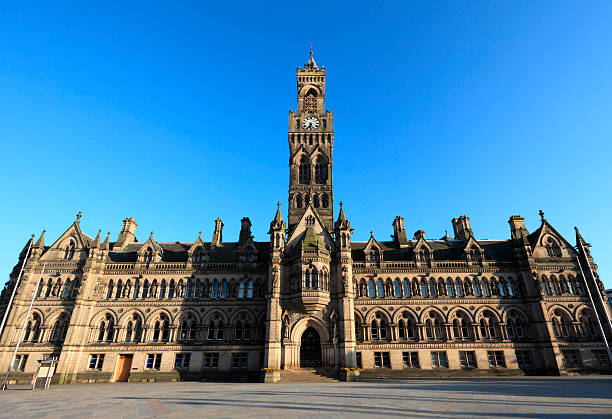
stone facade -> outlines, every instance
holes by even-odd
[[[576,249],[541,215],[541,227],[529,234],[521,216],[511,216],[509,239],[478,241],[465,214],[452,220],[454,235],[431,241],[421,229],[409,240],[400,215],[392,221],[393,241],[378,241],[372,233],[367,242],[351,241],[352,228],[340,202],[338,218],[333,216],[333,113],[325,110],[325,68],[318,66],[311,54],[308,64],[297,70],[298,110],[289,114],[288,138],[290,154],[288,225],[284,220],[279,206],[269,228],[269,242],[255,242],[251,234],[251,220],[243,217],[238,242],[223,241],[223,221],[216,219],[211,241],[204,241],[201,233],[194,242],[157,243],[152,234],[143,242],[136,241],[136,220],[126,217],[116,242],[82,233],[78,218],[54,244],[45,245],[45,233],[26,245],[2,295],[1,313],[5,311],[22,267],[23,273],[0,342],[0,370],[7,370],[22,328],[26,324],[11,379],[27,380],[36,369],[36,360],[51,355],[59,358],[55,380],[69,382],[174,380],[258,376],[262,368],[272,371],[304,367],[385,368],[423,373],[459,370],[562,373],[609,370],[609,360],[601,332],[610,339],[610,309],[589,250],[576,229]]]

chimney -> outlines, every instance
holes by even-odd
[[[393,239],[396,245],[400,247],[404,247],[408,246],[408,243],[404,226],[404,218],[400,216],[396,216],[392,224],[394,231]]]
[[[453,218],[452,222],[454,233],[454,240],[467,240],[471,235],[473,238],[473,233],[470,224],[470,219],[466,215],[462,215],[458,218]]]
[[[135,232],[137,225],[134,219],[128,216],[123,222],[123,226],[121,231],[115,244],[115,247],[122,248],[128,244],[137,241],[135,236]]]
[[[246,242],[250,239],[251,239],[251,225],[252,225],[249,218],[244,216],[241,220],[241,229],[239,235],[239,243],[242,244]]]
[[[221,245],[222,241],[222,230],[224,225],[219,217],[215,221],[215,226],[212,239],[211,246],[217,246]]]
[[[518,215],[512,215],[508,222],[510,226],[511,230],[511,238],[516,239],[524,237],[527,237],[528,233],[525,224],[524,218]]]

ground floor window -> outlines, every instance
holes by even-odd
[[[405,368],[420,368],[420,366],[418,352],[414,351],[416,352],[402,352],[403,364]]]
[[[362,353],[360,352],[356,352],[356,364],[357,368],[362,368]]]
[[[180,354],[176,354],[175,361],[175,369],[187,369],[189,368],[191,355],[190,353],[178,353]]]
[[[232,353],[232,368],[247,368],[248,366],[248,353],[240,352],[238,353]]]
[[[204,353],[203,363],[203,367],[206,368],[218,368],[219,362],[219,353]]]
[[[460,364],[462,368],[477,368],[477,362],[476,360],[475,351],[461,351],[459,352],[460,358]]]
[[[564,358],[564,364],[565,368],[573,368],[580,367],[581,365],[581,360],[579,352],[576,350],[562,350],[563,360]]]
[[[487,352],[488,356],[489,366],[492,368],[505,368],[506,366],[505,358],[504,353],[503,351],[489,351]]]
[[[592,353],[594,361],[597,366],[606,367],[610,366],[610,361],[606,350],[593,350]]]
[[[437,368],[447,368],[449,367],[447,355],[446,351],[432,351],[431,354],[432,367]]]
[[[390,356],[389,352],[374,352],[374,364],[375,368],[390,368],[391,366],[390,360]]]
[[[533,364],[530,351],[526,350],[517,350],[516,352],[516,356],[519,367],[531,367],[534,365]]]
[[[145,369],[152,370],[158,370],[160,369],[161,361],[162,354],[148,354],[146,360]]]
[[[16,371],[24,371],[26,363],[27,363],[28,356],[27,354],[25,355],[16,355],[16,356],[13,363],[12,369]]]
[[[90,357],[88,369],[93,370],[98,370],[98,371],[102,370],[104,359],[105,354],[92,354]]]

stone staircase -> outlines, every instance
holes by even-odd
[[[280,374],[281,378],[280,382],[339,382],[339,371],[335,368],[301,368],[299,369],[282,370]]]

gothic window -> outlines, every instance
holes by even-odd
[[[70,291],[71,283],[69,279],[67,279],[65,284],[64,285],[61,295],[61,299],[66,299],[69,297]]]
[[[418,335],[416,331],[416,323],[414,319],[408,311],[404,311],[401,318],[398,323],[399,327],[398,333],[401,340],[408,339],[416,339]]]
[[[321,204],[323,208],[328,208],[329,206],[329,198],[327,194],[325,193],[323,193],[321,199]]]
[[[55,323],[52,330],[50,341],[60,343],[64,341],[65,339],[68,327],[68,318],[66,314],[62,313]]]
[[[315,166],[315,182],[319,184],[326,184],[328,177],[328,167],[327,163],[323,157],[324,156],[319,156],[316,161]]]
[[[113,280],[111,279],[108,284],[107,291],[106,299],[108,300],[112,298],[114,286]]]
[[[131,342],[133,334],[133,325],[132,321],[129,321],[126,328],[126,332],[125,341],[127,342]]]
[[[153,337],[153,341],[156,342],[159,340],[160,332],[160,322],[158,321],[155,322]]]
[[[508,295],[507,286],[506,282],[504,278],[500,278],[498,285],[499,295],[502,297],[507,297]]]
[[[394,282],[394,286],[395,296],[397,298],[401,298],[402,294],[402,289],[400,281],[397,277]]]
[[[252,279],[249,279],[247,283],[247,291],[246,298],[251,299],[249,298],[253,298],[254,285]]]
[[[561,257],[562,255],[561,249],[559,245],[556,240],[551,237],[548,237],[547,241],[545,246],[549,257]]]
[[[297,194],[296,199],[296,207],[298,208],[302,208],[303,204],[302,197],[300,194]]]
[[[319,287],[318,274],[316,267],[312,269],[311,281],[311,285],[313,289],[317,289]]]
[[[569,293],[570,291],[568,284],[568,282],[564,276],[562,274],[559,279],[559,282],[561,293]]]
[[[128,279],[128,280],[126,283],[122,292],[122,298],[130,298],[131,288],[131,280]]]
[[[42,296],[42,292],[44,287],[44,280],[41,278],[39,281],[36,293],[36,298],[40,298]]]
[[[201,298],[201,289],[202,285],[200,279],[197,279],[195,287],[195,291],[194,298],[198,299]]]
[[[114,320],[110,314],[106,314],[105,318],[101,323],[99,328],[98,339],[99,342],[113,342],[115,334]]]
[[[429,291],[430,297],[436,297],[436,295],[437,295],[435,282],[433,278],[430,278],[429,281]]]
[[[227,281],[224,279],[222,282],[221,289],[221,293],[220,298],[224,299],[227,298]]]
[[[208,336],[207,334],[208,340],[223,340],[223,323],[218,314],[209,322]]]
[[[203,261],[204,257],[204,253],[201,247],[198,247],[195,251],[192,258],[193,263],[200,263]]]
[[[188,314],[186,318],[182,321],[179,336],[182,341],[186,341],[195,340],[196,330],[196,322],[192,314]]]
[[[494,314],[489,311],[485,311],[479,323],[480,327],[481,339],[497,339],[499,335],[499,331],[500,329],[499,324]]]
[[[304,206],[307,207],[309,206],[310,202],[310,195],[306,194],[304,197]],[[314,222],[314,221],[310,223],[311,224],[315,223]]]
[[[245,282],[244,280],[240,280],[238,290],[238,298],[240,299],[244,298],[245,294]]]
[[[161,341],[166,343],[169,339],[170,332],[169,321],[165,314],[161,314],[163,315],[160,315],[161,327]]]
[[[440,340],[444,339],[443,323],[439,317],[431,311],[425,323],[426,333],[427,338],[431,340],[435,339]]]
[[[137,299],[139,297],[140,287],[140,282],[138,279],[135,281],[134,288],[134,292],[132,297],[133,299]]]
[[[520,315],[515,312],[511,312],[508,317],[507,324],[507,331],[509,339],[521,339],[525,337],[525,330],[526,324]]]
[[[310,270],[306,270],[305,273],[304,288],[310,288]]]
[[[451,278],[447,278],[446,282],[447,294],[450,297],[454,297],[454,291],[453,282]]]
[[[508,278],[507,285],[508,289],[508,293],[510,297],[515,297],[515,293],[514,282],[512,278]]]
[[[424,279],[421,279],[421,295],[422,297],[426,297],[428,296],[427,289],[427,284]]]
[[[463,297],[463,289],[461,281],[459,278],[456,278],[455,280],[455,284],[456,296],[459,297]]]
[[[165,279],[164,278],[161,282],[160,289],[159,298],[162,299],[166,297],[167,283]]]
[[[375,291],[374,279],[369,279],[368,284],[368,297],[374,298],[376,296]]]
[[[175,297],[175,283],[174,279],[171,279],[169,285],[168,294],[168,298],[171,299]]]
[[[193,281],[188,279],[186,289],[186,293],[185,298],[190,299],[193,297]]]
[[[75,249],[75,245],[74,241],[70,240],[69,244],[65,247],[64,255],[64,259],[69,260],[73,258],[74,257]]]
[[[453,331],[454,339],[470,339],[471,337],[470,329],[469,325],[469,321],[466,315],[460,312],[457,316],[453,321]]]
[[[143,328],[142,327],[142,321],[140,317],[136,315],[134,315],[134,337],[133,342],[138,343],[142,341]]]
[[[242,340],[247,341],[251,339],[251,332],[250,334],[251,328],[247,315],[243,312],[240,317],[237,321],[235,328],[235,340]]]
[[[377,312],[373,321],[372,319],[371,330],[372,340],[386,340],[388,333],[388,326],[382,313]]]
[[[313,199],[313,205],[315,208],[319,208],[320,204],[319,200],[319,196],[316,194],[314,194]]]
[[[377,295],[379,298],[383,298],[384,296],[384,288],[382,279],[379,278],[377,281]]]
[[[488,282],[486,278],[483,278],[482,281],[482,293],[484,297],[489,297],[490,295],[489,289]]]
[[[403,281],[403,294],[404,298],[407,298],[411,296],[409,282],[407,278],[404,278]]]
[[[143,285],[142,298],[145,299],[150,295],[148,295],[149,291],[149,284],[148,280],[145,280]]]
[[[153,252],[151,248],[149,246],[145,252],[143,256],[143,261],[148,264],[149,263],[152,261],[153,257]]]
[[[300,160],[299,167],[299,180],[300,184],[310,184],[311,174],[311,165],[309,160],[306,156],[302,156]]]
[[[379,262],[380,260],[380,254],[378,249],[376,248],[375,248],[371,250],[369,254],[369,261],[372,262]]]
[[[121,279],[118,280],[117,284],[115,297],[116,299],[120,298],[123,290],[123,284]]]

